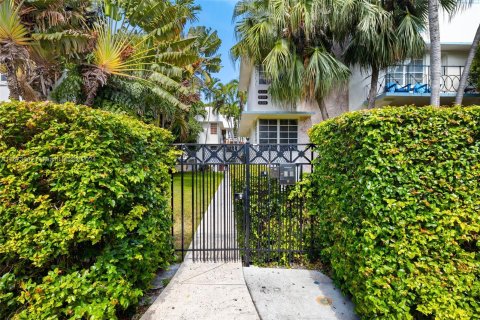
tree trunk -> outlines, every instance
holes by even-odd
[[[466,61],[464,69],[461,76],[457,93],[454,105],[462,105],[463,98],[465,89],[467,85],[467,81],[469,76],[472,63],[478,49],[480,42],[480,23],[473,41]]]
[[[19,82],[17,77],[16,68],[13,62],[9,61],[5,63],[5,64],[7,71],[7,83],[9,91],[9,99],[12,100],[20,100],[21,92],[21,90]]]
[[[320,97],[321,98],[317,98],[316,100],[319,107],[322,118],[322,121],[329,119],[329,115],[328,112],[324,99]]]
[[[370,88],[368,98],[368,109],[372,109],[375,108],[375,102],[377,94],[378,82],[379,74],[380,70],[377,66],[373,65],[372,67],[372,71]]]
[[[96,81],[89,86],[86,99],[85,101],[85,105],[90,106],[92,106],[94,102],[94,100],[97,94],[99,87],[99,83]]]
[[[440,41],[439,18],[439,9],[438,0],[429,0],[428,3],[429,25],[430,35],[430,73],[431,81],[430,85],[431,89],[431,95],[430,104],[433,106],[440,106],[440,88],[441,66],[441,52]]]

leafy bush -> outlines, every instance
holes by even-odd
[[[12,102],[0,104],[0,318],[33,319],[76,318],[113,319],[123,310],[136,303],[157,269],[167,265],[172,257],[169,208],[167,198],[170,185],[169,171],[175,156],[169,147],[171,136],[166,130],[144,124],[131,118],[71,104],[59,105],[47,102],[39,103]]]
[[[316,144],[318,154],[312,179],[313,190],[309,196],[311,209],[319,224],[316,242],[320,245],[322,256],[331,264],[334,278],[342,288],[353,296],[357,312],[366,319],[480,319],[480,107],[456,108],[402,107],[350,113],[317,125],[310,132],[311,141]]]
[[[472,84],[476,86],[477,90],[480,91],[480,47],[477,51],[473,61],[472,64],[470,71],[470,80]]]
[[[83,80],[76,66],[72,65],[68,65],[67,70],[63,76],[64,78],[56,88],[51,92],[50,96],[55,102],[62,103],[70,102],[79,103],[84,99],[82,92]]]

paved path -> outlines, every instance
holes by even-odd
[[[354,320],[358,319],[354,313],[352,303],[342,295],[329,278],[319,272],[307,270],[261,268],[254,267],[243,268],[237,251],[214,251],[204,256],[197,253],[195,263],[191,251],[187,254],[183,263],[168,285],[140,320],[175,320],[179,319],[210,320],[260,320],[299,320]],[[234,223],[229,179],[226,173],[226,179],[221,182],[215,196],[198,227],[190,248],[200,249],[205,248],[211,249],[227,247],[236,248],[236,229]],[[203,258],[208,262],[198,262],[199,258]]]
[[[306,270],[249,267],[244,269],[245,279],[259,314],[262,320],[352,320],[360,319],[353,312],[354,306],[350,301],[341,294],[340,290],[333,285],[332,280],[318,271]]]
[[[141,320],[175,320],[179,319],[212,320],[255,320],[259,318],[244,279],[241,262],[239,260],[228,262],[193,262],[193,255],[188,253],[178,271],[165,289],[143,316]],[[227,190],[231,187],[227,178],[220,185],[215,196],[197,230],[193,244],[198,249],[204,246],[210,248],[219,248],[224,242],[232,243],[236,242],[234,228],[226,229],[222,228],[224,219],[234,222],[231,207],[227,205],[230,201]],[[208,260],[222,260],[223,253],[221,252],[215,255],[209,254]]]

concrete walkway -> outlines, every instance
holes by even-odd
[[[354,312],[354,306],[349,299],[343,296],[339,289],[335,288],[331,279],[317,271],[307,270],[267,268],[249,267],[244,269],[244,275],[250,292],[259,314],[262,320],[355,320],[359,319]]]
[[[285,320],[358,320],[353,311],[353,304],[336,289],[330,279],[319,272],[307,270],[261,268],[254,267],[242,268],[238,250],[222,251],[214,251],[220,248],[238,249],[236,241],[236,229],[231,197],[229,175],[228,173],[225,179],[221,182],[213,200],[201,220],[189,249],[210,249],[211,251],[205,254],[197,252],[195,256],[189,252],[177,272],[168,285],[140,320],[175,320],[179,319],[196,320]]]
[[[244,279],[240,260],[228,262],[193,262],[193,256],[190,251],[186,256],[184,261],[175,275],[165,289],[143,316],[141,320],[175,320],[179,319],[212,320],[255,320],[259,318]],[[234,222],[231,206],[230,192],[224,192],[230,189],[229,179],[227,177],[220,185],[212,202],[200,223],[190,248],[222,248],[227,243],[236,244],[235,228],[226,229],[221,227],[225,225],[224,221]],[[205,259],[212,261],[222,261],[222,252],[215,253],[211,252]],[[239,247],[235,245],[231,247]]]

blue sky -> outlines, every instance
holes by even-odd
[[[233,10],[236,0],[196,0],[196,3],[200,5],[202,9],[198,16],[198,22],[194,23],[194,25],[203,25],[211,28],[217,31],[222,41],[222,45],[219,52],[222,56],[222,63],[223,67],[220,73],[213,75],[223,82],[227,82],[233,79],[238,79],[239,67],[235,68],[228,52],[235,42],[234,29],[232,22],[232,16]]]

